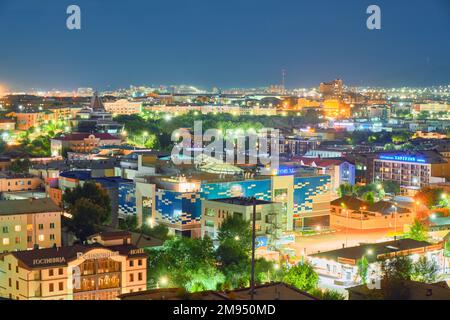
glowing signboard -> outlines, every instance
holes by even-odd
[[[378,158],[382,160],[387,160],[405,162],[424,163],[426,163],[425,159],[407,155],[382,155]]]

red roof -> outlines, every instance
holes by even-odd
[[[92,135],[101,140],[121,140],[120,138],[112,135],[108,133],[75,133],[56,138],[55,139],[55,140],[68,141],[78,141],[83,140],[87,138]]]

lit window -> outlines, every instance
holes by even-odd
[[[20,225],[16,225],[15,228],[15,232],[20,232],[21,230],[21,226]]]
[[[42,240],[43,242],[45,238],[44,235],[39,235],[38,238],[38,240],[42,242]]]
[[[3,245],[9,245],[10,243],[10,242],[9,238],[3,238]]]

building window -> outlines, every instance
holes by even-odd
[[[16,281],[16,290],[19,290],[19,281]]]
[[[143,277],[142,278],[142,274],[140,271],[138,274],[138,280],[141,281],[142,281]]]
[[[132,272],[130,275],[130,282],[134,282],[134,275]]]
[[[20,232],[21,230],[21,225],[16,225],[15,228],[15,232]]]
[[[64,269],[60,268],[59,267],[58,272],[59,275],[63,275],[63,270]]]
[[[10,243],[9,238],[3,238],[3,245],[9,245]]]
[[[45,238],[44,235],[43,236],[42,234],[38,236],[38,240],[42,242],[43,242]]]
[[[12,280],[10,277],[8,280],[9,287],[12,287]]]
[[[132,267],[134,267],[134,260],[130,260],[129,262],[129,266]]]
[[[16,273],[19,273],[19,268],[20,267],[16,266]]]
[[[64,287],[63,282],[59,282],[58,287],[59,285],[59,291],[63,291]]]
[[[32,243],[32,236],[27,236],[27,241],[28,243]]]
[[[12,269],[12,267],[10,263],[8,265],[8,270],[11,271]]]
[[[3,233],[8,233],[9,231],[8,226],[4,226],[2,229]]]
[[[27,231],[33,231],[33,225],[32,224],[28,224],[27,227]]]
[[[38,227],[39,230],[43,230],[44,229],[44,225],[43,224],[39,224]]]
[[[54,234],[50,234],[50,240],[55,240],[55,235]]]
[[[21,237],[16,237],[15,240],[15,244],[20,244],[21,243],[20,238]]]
[[[140,258],[138,261],[138,266],[142,266],[142,261]]]
[[[49,285],[49,292],[54,292],[54,285],[55,284],[51,283]]]
[[[50,223],[50,229],[55,229],[55,224],[54,223]]]
[[[49,275],[51,278],[54,274],[54,271],[55,270],[51,269],[49,271]]]

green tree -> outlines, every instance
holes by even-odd
[[[402,280],[411,280],[413,272],[413,264],[411,259],[407,256],[398,256],[391,259],[387,259],[382,261],[381,266],[381,270],[382,276],[385,281]]]
[[[338,189],[338,194],[340,197],[347,196],[353,196],[355,193],[354,187],[350,184],[346,183],[344,183],[340,185]]]
[[[26,173],[28,172],[31,165],[31,161],[28,159],[17,159],[12,162],[9,168],[10,171],[17,173]]]
[[[400,193],[400,185],[396,182],[387,180],[382,182],[382,185],[385,192],[388,193],[396,195]]]
[[[93,234],[98,231],[98,226],[103,222],[105,218],[108,214],[105,208],[99,205],[94,203],[88,199],[84,198],[79,198],[70,208],[70,212],[72,216],[72,219],[68,221],[68,226],[69,230],[73,232],[80,241],[84,242],[88,236]]]
[[[110,223],[111,213],[111,206],[110,199],[106,191],[92,182],[87,182],[82,186],[79,185],[71,190],[66,190],[62,198],[63,204],[67,211],[72,215],[72,219],[67,222],[69,229],[83,242],[86,238],[86,237],[97,231],[99,226]]]
[[[426,228],[424,224],[422,223],[417,219],[416,218],[410,228],[409,232],[406,235],[407,238],[410,238],[419,241],[426,241],[428,237],[427,229]]]
[[[167,226],[160,224],[157,225],[153,227],[147,226],[149,225],[143,224],[139,230],[140,231],[144,234],[148,236],[163,240],[166,240],[170,238],[169,235],[169,230]]]
[[[364,255],[362,258],[357,261],[358,272],[358,276],[360,277],[363,284],[366,284],[367,282],[369,266],[369,263],[366,257]]]
[[[297,265],[290,268],[285,272],[283,279],[284,282],[297,288],[301,290],[309,292],[317,288],[319,279],[318,275],[315,271],[312,265],[308,263],[304,263]]]
[[[152,249],[149,253],[149,258],[148,275],[150,282],[150,286],[155,286],[162,277],[166,277],[169,282],[167,286],[172,287],[184,288],[190,292],[194,292],[208,290],[215,290],[219,285],[225,281],[223,274],[217,269],[212,241],[207,236],[203,239],[196,239],[180,237],[166,241],[162,249]]]
[[[416,281],[428,283],[435,283],[438,275],[439,267],[435,261],[431,261],[424,256],[421,256],[418,261],[414,263],[413,268],[412,275],[412,279]]]
[[[318,289],[315,289],[310,292],[309,293],[314,296],[321,300],[345,300],[345,295],[337,291],[333,290],[325,289],[326,290],[322,289],[316,288]]]
[[[133,214],[134,215],[129,215],[124,218],[126,219],[120,219],[119,222],[119,228],[123,230],[132,231],[136,231],[138,228],[138,222],[137,215]]]

